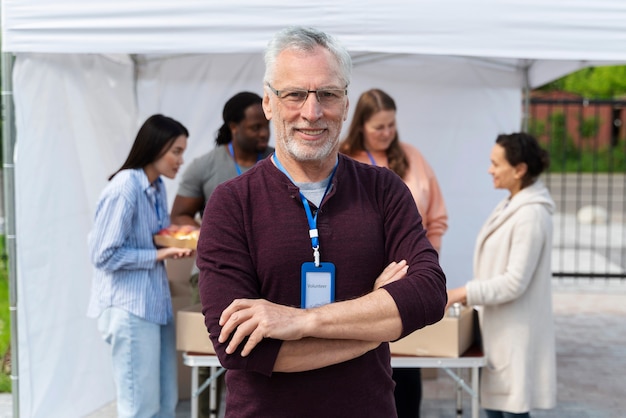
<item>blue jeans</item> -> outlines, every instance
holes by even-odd
[[[522,413],[514,413],[502,411],[491,410],[485,409],[486,414],[488,418],[530,418],[530,414],[528,412]]]
[[[119,418],[174,418],[178,399],[177,376],[177,356],[175,342],[175,330],[173,321],[165,325],[154,324],[116,307],[112,307],[105,310],[98,319],[98,328],[106,342],[112,345],[112,362],[117,394],[117,410]]]

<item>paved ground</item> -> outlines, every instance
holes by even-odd
[[[0,418],[12,418],[12,394],[2,393],[0,395]]]
[[[598,285],[578,280],[575,285],[560,281],[554,285],[554,307],[557,338],[558,384],[558,408],[548,411],[533,411],[533,418],[620,418],[626,416],[626,387],[624,376],[626,366],[626,284],[604,282]],[[422,418],[456,418],[453,381],[444,373],[440,371],[437,378],[424,380],[424,393]],[[0,418],[11,418],[11,394],[2,394],[0,398]],[[88,418],[115,418],[115,405],[112,404],[93,414]],[[177,412],[177,418],[190,417],[190,406],[188,401],[182,401]],[[470,417],[470,404],[467,395],[464,399],[463,417]],[[464,376],[465,381],[469,381],[469,376]]]

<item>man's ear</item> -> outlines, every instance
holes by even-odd
[[[346,104],[344,112],[343,121],[346,121],[348,117],[349,107],[349,100],[350,99],[346,98]]]
[[[237,126],[238,124],[234,122],[229,122],[228,125],[229,129],[231,132],[233,137],[234,137],[236,132],[238,128]]]
[[[264,96],[263,98],[262,105],[265,116],[267,120],[271,120],[272,116],[272,111],[270,103],[270,99],[268,93],[264,91]]]

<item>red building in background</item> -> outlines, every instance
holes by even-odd
[[[605,149],[610,145],[615,146],[626,143],[626,100],[588,99],[572,93],[556,91],[547,92],[539,91],[533,91],[530,98],[529,121],[529,131],[533,133],[544,143],[556,136],[562,136],[566,133],[567,139],[572,141],[575,146],[587,149]]]

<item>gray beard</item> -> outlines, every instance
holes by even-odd
[[[285,140],[283,143],[285,149],[290,156],[297,161],[306,162],[323,161],[333,154],[333,152],[337,149],[338,141],[326,141],[323,146],[318,148],[304,146],[294,140]]]

